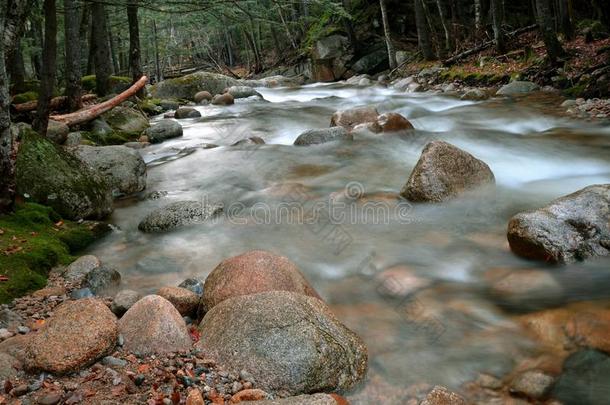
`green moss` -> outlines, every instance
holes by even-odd
[[[38,93],[35,91],[29,91],[27,92],[18,94],[14,96],[13,95],[12,103],[14,104],[18,104],[25,103],[31,101],[37,100],[38,98]]]
[[[0,283],[0,303],[7,303],[13,298],[45,286],[47,273],[53,267],[59,264],[68,264],[74,259],[72,255],[92,242],[102,234],[96,228],[86,223],[79,224],[69,221],[60,221],[59,215],[49,207],[31,203],[18,205],[13,214],[0,216],[0,269],[1,274],[8,277],[8,281]]]
[[[132,81],[129,77],[115,76],[110,76],[110,87],[112,93],[118,93],[123,91],[131,85]],[[81,84],[84,90],[88,92],[95,92],[96,88],[96,75],[89,75],[81,78]]]
[[[146,99],[139,102],[138,105],[139,108],[148,115],[151,116],[159,114],[162,112],[162,108],[160,106],[161,99]]]
[[[117,106],[101,116],[115,132],[125,134],[133,139],[139,137],[142,133],[149,126],[148,119],[141,113],[133,108],[121,106]]]
[[[139,135],[130,134],[118,131],[113,131],[112,133],[105,135],[101,135],[90,132],[85,132],[81,131],[81,134],[84,140],[89,142],[85,144],[108,146],[109,145],[121,145],[127,142],[136,141],[139,139]]]
[[[581,97],[584,93],[586,89],[586,83],[584,84],[579,84],[575,86],[569,88],[563,91],[564,96],[568,97],[569,98],[576,98]]]

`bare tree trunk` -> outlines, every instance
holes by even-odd
[[[119,65],[117,56],[115,39],[113,35],[111,26],[108,19],[108,15],[106,12],[106,23],[108,35],[107,33],[109,51],[111,58],[113,73],[117,75],[120,73],[121,66]]]
[[[425,13],[422,2],[422,0],[414,0],[414,4],[416,25],[418,35],[418,39],[419,47],[422,52],[424,59],[429,60],[434,60],[434,53],[432,49],[430,38],[430,34]]]
[[[384,0],[379,0],[382,18],[384,34],[387,49],[389,64],[390,69],[394,69],[397,65],[395,52],[394,47],[392,43],[386,5]]]
[[[564,50],[558,40],[554,27],[552,13],[549,0],[536,0],[538,16],[538,22],[548,55],[551,64],[556,64],[558,58],[564,54]]]
[[[37,111],[37,116],[32,127],[42,136],[46,136],[47,129],[50,111],[50,103],[53,93],[56,77],[57,39],[57,29],[56,0],[45,0],[43,4],[45,23],[43,53],[42,80],[41,80]]]
[[[15,147],[15,141],[11,130],[10,109],[9,83],[5,67],[5,42],[1,40],[0,45],[0,214],[4,214],[10,212],[13,208],[15,193],[15,161],[14,157]],[[4,33],[6,24],[6,13],[0,13],[0,32]],[[0,10],[8,10],[9,1],[5,0],[0,0]]]
[[[502,0],[491,0],[490,6],[491,10],[494,36],[494,40],[496,45],[497,52],[503,55],[506,51],[506,47],[505,38],[502,28],[503,17],[502,14],[502,4],[499,2]]]
[[[21,44],[21,38],[17,38],[15,45],[12,49],[7,52],[6,59],[6,67],[8,76],[11,84],[12,90],[15,93],[20,93],[24,91],[25,77],[25,69]]]
[[[79,24],[80,10],[78,4],[75,0],[64,0],[65,17],[64,18],[65,42],[65,57],[66,79],[66,88],[65,92],[68,100],[68,107],[69,111],[75,111],[83,107],[81,99],[82,94],[81,81],[80,60],[81,56],[80,49]]]
[[[441,0],[436,0],[438,11],[444,34],[445,43],[444,46],[444,50],[443,54],[441,58],[444,58],[444,56],[451,51],[451,37],[450,32],[448,28],[443,7]]]
[[[558,8],[559,14],[561,32],[565,35],[566,39],[570,40],[574,38],[574,29],[572,21],[572,0],[558,0],[559,6]]]
[[[156,78],[157,82],[162,80],[162,77],[160,63],[159,49],[157,31],[156,22],[153,18],[153,25],[152,23],[153,31],[153,36],[155,55],[155,62]]]
[[[482,21],[482,17],[481,0],[474,0],[475,23],[475,29],[478,35],[482,30],[483,25]]]
[[[277,8],[279,17],[286,32],[286,34],[292,47],[295,51],[298,47],[296,44],[295,40],[289,28],[282,12],[280,4],[278,4],[278,2],[274,0],[274,2]]]
[[[129,30],[129,68],[133,83],[137,82],[143,74],[141,66],[140,43],[138,12],[138,0],[130,0],[127,6],[127,11]],[[144,91],[140,91],[137,96],[142,96]]]
[[[92,44],[94,48],[94,59],[96,79],[96,93],[100,96],[104,96],[110,92],[110,77],[112,68],[110,58],[109,50],[108,31],[106,24],[106,14],[105,5],[100,2],[96,1],[92,3]]]

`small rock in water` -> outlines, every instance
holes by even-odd
[[[439,386],[435,386],[426,397],[419,405],[466,405],[466,400],[457,394],[448,390],[447,388]]]
[[[531,370],[523,373],[516,377],[511,384],[510,388],[513,393],[537,400],[544,399],[550,391],[554,383],[555,378],[539,370]]]
[[[174,116],[176,119],[195,118],[201,117],[201,113],[197,110],[195,108],[189,107],[180,107],[175,111]]]

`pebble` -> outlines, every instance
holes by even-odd
[[[538,370],[531,370],[523,373],[515,378],[510,386],[511,392],[534,399],[542,399],[549,393],[555,381],[555,378]]]
[[[138,374],[134,379],[134,383],[136,386],[140,386],[145,382],[146,378],[144,375],[140,374]]]
[[[92,292],[89,288],[80,288],[82,289],[77,289],[72,291],[70,295],[70,297],[74,300],[76,300],[84,298],[89,298],[94,296]]]
[[[38,404],[43,405],[55,405],[59,403],[62,399],[62,395],[59,393],[52,393],[45,395],[38,399]]]
[[[28,387],[25,383],[14,388],[10,391],[10,395],[11,395],[15,397],[21,396],[27,394],[29,390]]]
[[[9,330],[5,328],[1,328],[0,331],[0,341],[3,340],[7,339],[13,336],[13,333],[9,331]]]
[[[124,367],[128,364],[126,360],[125,360],[110,356],[108,356],[103,358],[102,363],[103,364],[107,366],[116,367],[120,367],[120,368]]]
[[[17,332],[20,334],[26,334],[30,332],[30,328],[29,328],[25,326],[20,326],[17,328]]]

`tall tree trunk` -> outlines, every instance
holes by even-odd
[[[43,4],[43,8],[45,20],[42,76],[38,101],[37,116],[34,122],[33,128],[42,136],[46,136],[48,122],[50,111],[50,103],[53,93],[56,77],[57,37],[57,29],[56,0],[45,0]]]
[[[15,194],[15,163],[14,154],[15,148],[13,134],[11,130],[10,111],[9,83],[5,67],[5,45],[4,41],[0,41],[0,214],[4,214],[12,211]],[[6,18],[6,13],[2,12],[0,15],[0,32],[5,32]],[[0,0],[0,10],[8,10],[9,1],[5,0]]]
[[[430,38],[430,34],[425,13],[422,2],[422,0],[414,0],[414,4],[416,25],[418,37],[418,41],[419,47],[423,55],[425,60],[434,60],[434,53],[432,47]]]
[[[553,65],[557,63],[558,58],[562,56],[564,52],[562,47],[558,40],[554,27],[552,12],[550,4],[550,0],[536,0],[538,18],[538,22],[548,55],[550,61]]]
[[[110,90],[110,77],[112,69],[110,55],[106,14],[105,4],[98,1],[92,2],[92,41],[96,80],[96,92],[98,96],[104,96],[108,94]]]
[[[444,9],[441,0],[436,0],[436,2],[442,27],[443,29],[445,42],[444,47],[444,51],[441,59],[444,59],[444,56],[451,51],[451,37],[449,29],[446,21]]]
[[[108,17],[108,13],[106,13],[106,23],[108,35],[107,34],[108,41],[109,51],[111,59],[113,72],[116,75],[120,75],[121,67],[118,61],[116,43]]]
[[[223,33],[225,41],[225,46],[227,57],[227,63],[230,67],[234,65],[234,59],[232,47],[231,42],[231,38],[228,27],[227,28],[226,23],[224,23],[223,26]]]
[[[568,40],[574,39],[574,29],[572,21],[572,0],[558,0],[558,11],[561,31]]]
[[[21,38],[16,38],[15,46],[7,52],[6,59],[6,69],[11,85],[12,91],[15,93],[20,93],[24,91],[25,77],[25,69],[21,44]]]
[[[127,12],[129,28],[129,68],[133,83],[137,82],[143,74],[141,66],[140,42],[139,31],[138,8],[138,0],[130,0],[127,7]],[[144,94],[142,90],[138,94],[140,97]]]
[[[388,56],[389,64],[390,69],[394,69],[397,65],[396,58],[394,47],[392,43],[390,32],[389,22],[387,14],[387,10],[385,0],[379,0],[383,25],[384,34]]]
[[[43,40],[42,27],[42,19],[34,15],[31,22],[30,35],[32,42],[36,44],[41,44],[45,41]],[[30,57],[33,71],[37,79],[41,80],[42,74],[42,54],[39,48],[34,48],[31,52]]]
[[[496,47],[497,52],[503,55],[506,51],[505,37],[502,29],[503,17],[501,0],[491,0],[490,5],[490,9],[492,17],[492,22],[494,35],[494,39]]]
[[[477,33],[477,34],[481,32],[482,32],[483,23],[482,21],[482,17],[481,0],[474,0],[475,25],[475,29]]]
[[[159,48],[156,22],[153,18],[152,28],[153,26],[153,36],[155,55],[155,62],[156,78],[157,82],[162,80],[162,76],[160,64]]]
[[[80,59],[81,59],[79,30],[80,22],[80,8],[75,0],[64,0],[64,5],[65,15],[64,19],[65,41],[65,59],[66,81],[66,88],[65,92],[68,100],[67,102],[69,111],[75,111],[82,108],[81,94],[82,96],[81,80]]]

